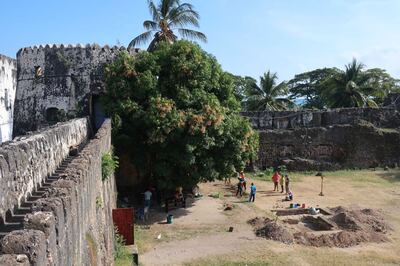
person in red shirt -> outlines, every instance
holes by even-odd
[[[246,179],[243,169],[241,172],[240,170],[239,176],[239,180],[242,184],[243,190],[246,191],[247,185]]]
[[[275,171],[272,177],[272,180],[274,184],[274,190],[272,191],[279,191],[278,185],[279,183],[280,178],[281,180],[281,176],[279,172],[280,171]]]

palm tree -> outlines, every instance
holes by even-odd
[[[152,39],[147,51],[154,51],[157,46],[160,42],[174,43],[178,37],[174,34],[174,30],[177,30],[182,37],[186,39],[198,39],[205,42],[207,41],[206,36],[201,32],[185,28],[185,26],[190,26],[199,27],[199,14],[193,9],[193,5],[186,3],[181,3],[180,0],[161,0],[157,7],[153,0],[148,0],[148,7],[153,19],[144,21],[143,26],[147,31],[134,38],[130,43],[128,47],[133,47],[147,42]]]
[[[371,76],[365,71],[363,71],[365,67],[362,63],[357,62],[355,58],[353,61],[347,65],[345,71],[340,71],[331,78],[327,80],[323,86],[326,89],[322,92],[325,99],[329,106],[333,108],[346,107],[377,107],[377,105],[372,98],[373,95],[377,93],[378,88],[371,86]]]
[[[272,73],[268,70],[260,79],[260,85],[258,85],[254,82],[253,86],[248,86],[247,93],[246,91],[247,97],[244,104],[246,111],[260,111],[269,110],[273,111],[284,110],[288,109],[288,106],[293,103],[289,99],[281,97],[288,93],[287,83],[282,82],[277,85],[277,81],[278,77],[276,73]]]

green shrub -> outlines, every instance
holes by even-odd
[[[105,153],[102,156],[102,179],[103,181],[108,179],[114,172],[118,167],[119,166],[118,157],[114,155],[112,151]]]

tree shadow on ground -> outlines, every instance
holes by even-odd
[[[171,204],[167,213],[165,207],[166,206],[152,206],[149,211],[146,219],[142,220],[137,217],[135,223],[138,225],[144,225],[163,224],[167,224],[167,215],[171,215],[175,218],[177,218],[188,215],[192,212],[191,209],[196,203],[199,198],[186,198],[186,207],[184,207],[179,204],[176,207]],[[139,210],[144,207],[138,207],[137,210]]]
[[[277,196],[281,197],[285,197],[285,193],[276,192],[272,191],[260,191],[256,193],[264,197],[277,197]]]
[[[385,172],[381,173],[377,173],[377,177],[378,176],[383,179],[391,183],[395,183],[400,182],[400,170],[396,170],[396,171]]]

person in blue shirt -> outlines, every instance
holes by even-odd
[[[254,202],[256,193],[256,185],[255,187],[254,183],[251,183],[250,191],[250,195],[249,202],[252,202],[250,201]]]

